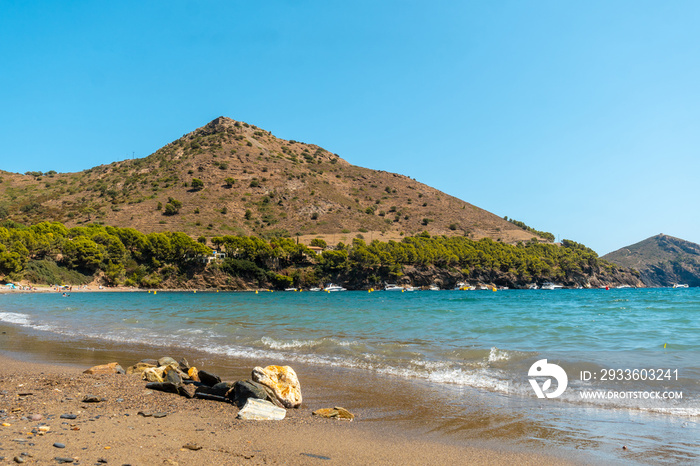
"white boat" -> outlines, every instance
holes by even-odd
[[[439,285],[433,284],[428,287],[429,292],[430,291],[440,291]]]
[[[313,287],[308,290],[308,291],[315,292],[323,291],[322,288],[317,287]]]
[[[542,290],[549,290],[562,289],[563,287],[563,285],[556,284],[549,282],[545,282],[541,287]]]
[[[335,285],[331,283],[324,288],[323,291],[330,292],[347,291],[346,288],[341,287],[343,286]]]
[[[395,284],[388,284],[384,286],[384,291],[404,291],[404,288]]]
[[[297,288],[285,288],[284,292],[285,291],[287,291],[296,292],[297,290]]]
[[[687,284],[675,284],[674,283],[673,288],[689,288],[689,285]]]
[[[416,291],[416,288],[412,286],[405,286],[404,288],[403,286],[403,291],[412,292],[412,291]]]
[[[538,284],[533,283],[528,285],[528,289],[533,290],[537,290],[540,288],[536,285]]]

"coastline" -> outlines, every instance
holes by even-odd
[[[18,359],[0,351],[0,364],[3,368],[0,378],[0,423],[7,424],[0,427],[0,455],[8,464],[23,453],[29,454],[23,459],[38,463],[55,463],[55,457],[74,458],[82,464],[94,464],[101,459],[111,464],[254,464],[271,463],[304,464],[319,461],[335,464],[359,463],[366,464],[444,464],[468,462],[472,464],[570,464],[562,458],[541,453],[475,444],[459,444],[444,437],[423,431],[419,428],[407,429],[405,424],[375,419],[363,412],[352,422],[318,418],[312,414],[326,396],[312,384],[302,389],[307,400],[301,408],[288,411],[283,421],[242,421],[235,418],[238,408],[227,403],[195,399],[145,389],[145,382],[135,375],[88,375],[81,373],[87,365],[41,363]],[[104,398],[102,403],[83,403],[82,398],[88,394]],[[139,411],[165,412],[164,418],[138,416]],[[77,414],[77,419],[68,421],[59,418],[64,413]],[[36,430],[41,424],[50,427],[46,434]],[[41,421],[28,420],[31,414],[41,414]],[[201,450],[188,450],[187,444],[201,446]],[[53,445],[57,442],[66,445],[62,450]]]

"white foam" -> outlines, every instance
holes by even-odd
[[[499,349],[495,347],[491,347],[488,358],[488,362],[492,362],[505,361],[509,360],[511,356],[507,351]]]
[[[291,349],[307,347],[315,347],[322,342],[315,340],[302,340],[280,341],[275,340],[266,336],[261,339],[262,343],[272,349]]]
[[[25,314],[8,312],[0,312],[0,321],[20,325],[26,326],[30,326],[32,322],[29,315]]]

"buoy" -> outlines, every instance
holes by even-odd
[[[194,290],[193,293],[196,293],[198,291]]]
[[[153,293],[154,295],[157,294],[157,292],[155,289]]]
[[[667,345],[665,342],[664,345],[664,349],[665,349]]]
[[[255,290],[255,294],[258,294],[258,290]]]

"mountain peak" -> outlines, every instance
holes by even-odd
[[[230,234],[291,235],[309,238],[321,237],[331,244],[350,242],[355,238],[394,240],[426,231],[433,235],[463,235],[474,239],[487,238],[508,243],[531,240],[536,235],[484,210],[403,175],[354,166],[330,151],[313,144],[281,139],[254,125],[221,116],[142,159],[126,160],[73,173],[6,176],[0,186],[0,199],[14,197],[13,203],[0,203],[10,219],[25,223],[53,220],[73,226],[97,222],[109,225],[129,226],[144,232],[181,231],[195,237],[210,237]],[[174,200],[179,207],[176,212],[165,207]]]
[[[700,245],[678,238],[661,233],[657,235],[610,253],[601,258],[622,266],[639,270],[641,280],[648,286],[671,286],[676,283],[686,283],[692,286],[700,286]]]

